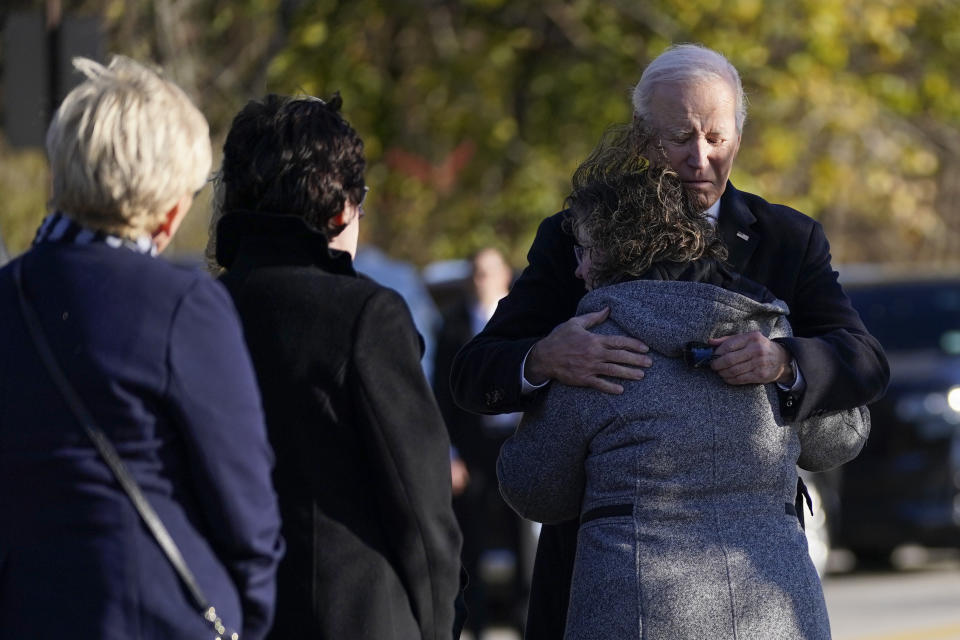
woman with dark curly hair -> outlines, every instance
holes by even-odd
[[[501,450],[497,472],[504,497],[523,517],[552,524],[579,517],[580,524],[565,638],[650,638],[829,639],[829,624],[819,579],[809,557],[794,498],[798,465],[818,471],[846,462],[861,449],[869,429],[868,415],[861,409],[832,414],[793,425],[783,422],[774,385],[727,385],[709,366],[709,338],[757,330],[772,338],[790,335],[786,305],[763,288],[724,267],[725,251],[707,217],[693,209],[675,172],[636,156],[635,132],[621,130],[611,133],[574,174],[568,221],[576,238],[577,272],[590,291],[581,301],[577,315],[610,308],[608,320],[594,329],[600,334],[634,336],[649,344],[653,365],[643,380],[625,382],[622,396],[554,383],[544,403],[529,413]]]
[[[224,145],[222,167],[216,183],[215,258],[226,273],[221,277],[237,306],[263,398],[268,434],[278,456],[274,477],[288,550],[277,573],[277,614],[271,638],[416,639],[447,640],[454,635],[455,602],[459,589],[461,536],[452,510],[448,434],[420,364],[422,345],[405,302],[397,293],[356,273],[353,266],[365,193],[363,140],[340,113],[341,100],[271,95],[248,103],[234,119]]]

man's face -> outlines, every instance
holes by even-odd
[[[473,265],[473,278],[474,292],[477,299],[482,305],[493,304],[508,294],[513,274],[501,253],[493,249],[486,249],[479,252],[475,258]]]
[[[736,128],[736,104],[734,91],[725,80],[711,79],[682,83],[663,83],[655,87],[649,106],[651,125],[662,144],[668,164],[678,173],[692,200],[701,210],[705,210],[717,201],[724,191],[740,142],[740,136]]]

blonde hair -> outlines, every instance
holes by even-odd
[[[203,187],[211,167],[211,149],[207,121],[182,90],[156,71],[123,56],[114,56],[107,67],[86,58],[73,58],[73,65],[88,78],[68,94],[56,112],[47,133],[46,144],[52,175],[52,205],[86,227],[125,237],[135,237],[152,233],[162,224],[165,214],[182,197]]]

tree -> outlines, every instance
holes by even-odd
[[[519,262],[540,219],[561,207],[571,172],[608,123],[629,119],[628,93],[644,65],[672,42],[697,41],[724,52],[741,71],[747,92],[754,99],[734,180],[743,187],[798,208],[828,224],[837,258],[848,261],[952,261],[957,249],[958,135],[955,125],[960,95],[948,80],[955,75],[960,41],[960,4],[938,0],[900,2],[807,0],[803,1],[709,0],[507,2],[499,0],[463,0],[455,2],[358,0],[304,3],[287,46],[271,64],[268,83],[278,91],[343,92],[346,112],[367,140],[374,194],[368,239],[420,264],[432,258],[458,256],[487,243],[504,243]]]
[[[608,125],[630,119],[629,93],[645,64],[672,42],[700,42],[724,52],[741,72],[752,105],[733,179],[738,186],[800,209],[826,224],[837,261],[954,261],[960,236],[954,203],[960,201],[960,92],[952,82],[960,67],[960,4],[947,0],[725,0],[540,0],[244,0],[236,3],[223,0],[88,1],[82,7],[104,12],[114,51],[159,61],[193,94],[210,119],[217,147],[232,116],[247,99],[272,91],[326,96],[341,91],[345,114],[366,140],[371,191],[363,235],[392,255],[423,264],[433,259],[459,257],[489,243],[503,247],[518,266],[540,220],[562,207],[572,171]],[[196,251],[205,244],[206,218],[199,210],[177,241],[181,250]]]

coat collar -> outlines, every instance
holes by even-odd
[[[721,205],[718,223],[718,230],[721,238],[728,251],[727,263],[736,271],[743,272],[750,258],[761,239],[759,232],[751,228],[756,218],[747,205],[740,192],[728,181],[725,191],[721,198]]]
[[[239,210],[233,210],[225,213],[218,223],[216,233],[216,257],[218,264],[229,270],[243,253],[255,253],[263,259],[280,264],[313,264],[333,273],[355,275],[351,257],[346,252],[330,248],[324,234],[310,227],[299,215],[261,213]]]

